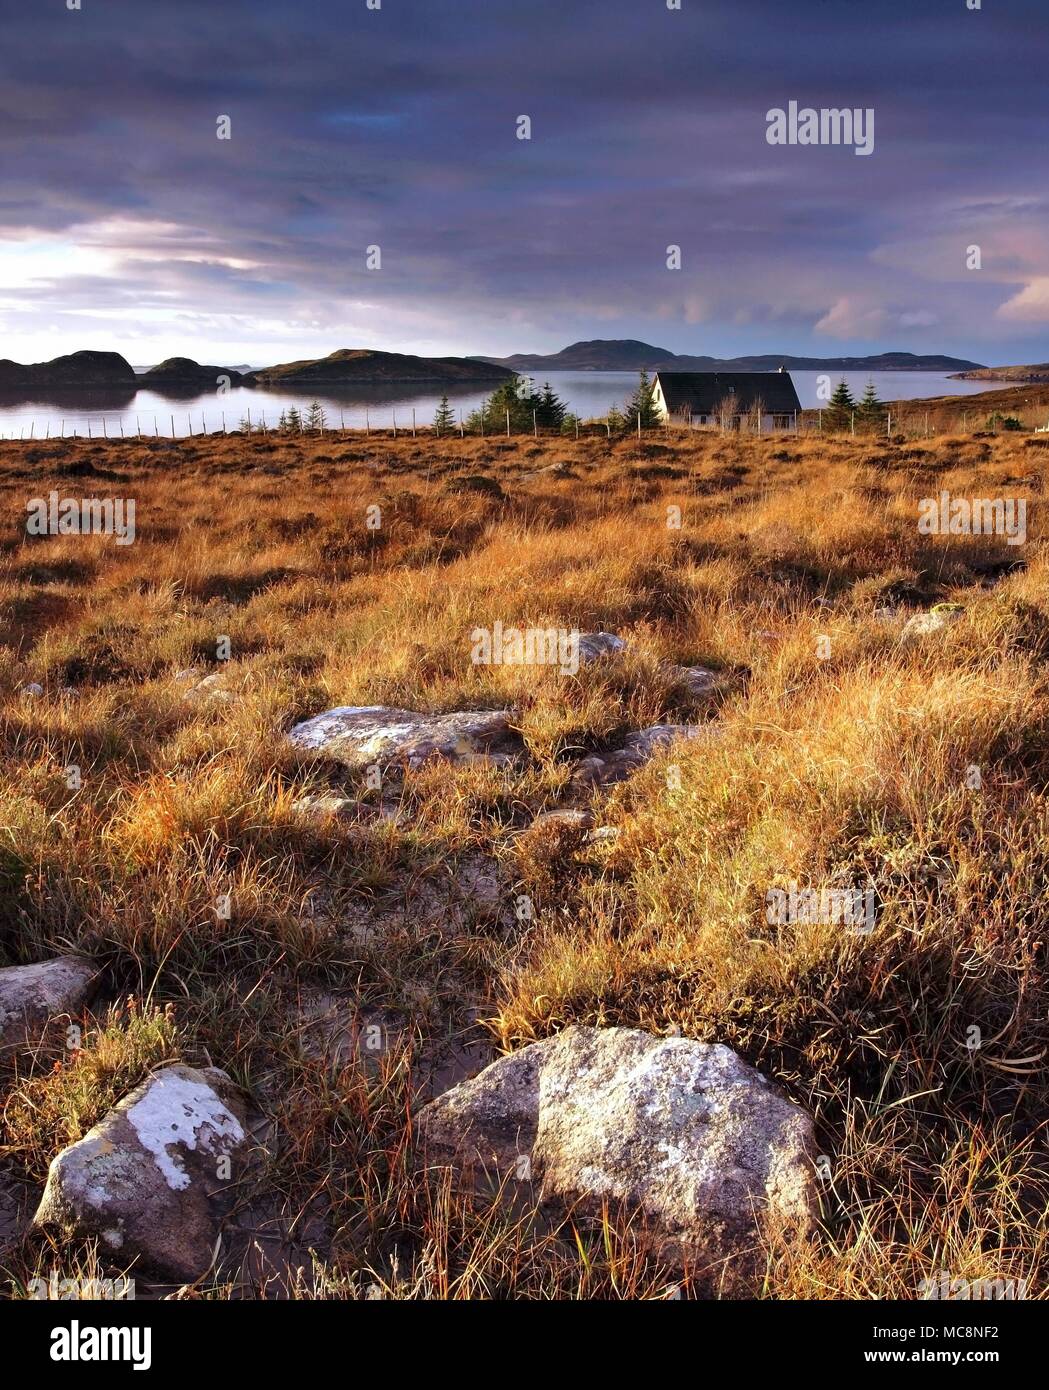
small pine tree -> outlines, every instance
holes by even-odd
[[[639,420],[641,429],[656,428],[661,422],[655,403],[654,388],[645,369],[642,369],[639,375],[639,386],[625,408],[627,425],[633,429],[637,429]]]
[[[845,378],[842,377],[823,414],[824,428],[835,431],[847,431],[851,429],[853,415],[856,409],[856,404]]]
[[[449,397],[445,393],[442,397],[434,419],[434,428],[437,435],[448,434],[454,431],[456,424],[455,414],[449,402]]]
[[[863,428],[876,430],[884,426],[886,418],[886,408],[877,395],[873,380],[869,380],[864,393],[856,407],[857,422]]]
[[[609,432],[614,435],[621,433],[626,429],[627,423],[626,417],[617,405],[613,404],[607,413],[606,422]]]
[[[286,427],[289,432],[298,433],[302,431],[302,418],[296,406],[291,406],[286,413]]]
[[[327,425],[326,414],[320,402],[315,399],[309,406],[303,423],[306,430],[323,432]]]

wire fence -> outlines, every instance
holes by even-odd
[[[221,411],[203,412],[89,414],[70,416],[0,416],[0,440],[47,441],[65,439],[136,440],[236,435],[357,434],[392,436],[491,436],[577,437],[680,430],[708,433],[887,436],[924,437],[943,433],[1006,432],[1017,429],[1049,433],[1049,407],[1019,402],[1008,410],[966,409],[961,396],[956,412],[940,404],[928,410],[921,402],[893,402],[876,421],[854,412],[851,419],[831,416],[831,412],[812,408],[780,417],[674,417],[643,431],[639,423],[618,431],[605,419],[580,420],[571,415],[564,426],[545,426],[535,416],[530,423],[473,412],[439,425],[431,419],[419,420],[417,410],[374,412],[369,409],[323,413],[311,419],[309,413],[249,411],[234,421]]]

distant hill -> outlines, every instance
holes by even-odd
[[[0,390],[17,389],[27,387],[58,387],[69,388],[103,386],[135,386],[138,379],[131,365],[118,353],[85,350],[59,357],[47,362],[34,364],[20,364],[8,359],[0,360]]]
[[[173,357],[137,376],[137,383],[141,388],[162,387],[168,386],[181,388],[196,387],[203,389],[215,389],[220,376],[228,377],[231,385],[240,385],[245,379],[245,374],[234,368],[198,364],[194,360],[182,357]]]
[[[482,359],[452,357],[430,358],[365,349],[343,349],[321,359],[297,361],[261,369],[251,374],[249,384],[308,387],[378,383],[424,383],[442,385],[493,383],[512,375],[511,369]]]
[[[1049,384],[1049,363],[1028,365],[997,367],[984,367],[952,373],[955,378],[962,379],[997,381],[1007,381],[1019,384]]]
[[[781,365],[789,370],[836,371],[882,371],[899,370],[957,372],[980,368],[980,364],[943,355],[917,355],[907,352],[893,352],[861,357],[814,358],[782,354],[767,354],[729,358],[678,354],[637,340],[592,340],[576,343],[555,354],[518,354],[505,358],[482,359],[520,372],[563,371],[667,370],[690,371],[736,370],[741,371],[776,371]]]

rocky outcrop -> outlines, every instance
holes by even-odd
[[[214,1068],[196,1070],[182,1064],[159,1069],[121,1102],[79,1142],[61,1151],[51,1164],[45,1190],[34,1220],[38,1226],[57,1229],[69,1236],[99,1238],[102,1247],[123,1264],[137,1258],[147,1269],[184,1283],[201,1277],[212,1263],[221,1221],[235,1183],[244,1177],[251,1151],[244,1106],[226,1073]]]
[[[456,761],[467,761],[480,757],[504,755],[521,750],[521,738],[512,728],[510,711],[472,711],[434,715],[381,706],[335,708],[293,727],[288,737],[293,747],[312,752],[354,768],[397,765],[415,767],[434,756]]]
[[[52,1031],[58,1032],[62,1023],[80,1012],[92,997],[99,972],[95,963],[82,957],[65,956],[25,966],[0,969],[0,1053],[35,1047],[46,1041]]]
[[[726,1047],[678,1037],[659,1038],[637,1029],[574,1027],[502,1059],[425,1106],[416,1121],[425,1158],[492,1177],[531,1178],[545,1204],[599,1216],[603,1203],[634,1216],[658,1255],[676,1265],[715,1266],[730,1260],[748,1260],[764,1231],[808,1233],[817,1215],[812,1120],[763,1076]]]

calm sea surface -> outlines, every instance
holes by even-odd
[[[235,388],[223,395],[193,391],[180,396],[149,391],[78,390],[17,397],[0,395],[0,435],[7,438],[42,437],[76,433],[82,435],[157,434],[168,437],[238,428],[250,413],[253,424],[275,425],[282,411],[294,405],[303,412],[315,398],[323,405],[329,426],[352,428],[412,428],[413,417],[418,428],[431,426],[441,393],[431,388],[369,386],[302,394],[277,390]],[[624,372],[551,372],[534,377],[541,386],[547,379],[572,411],[584,418],[603,416],[612,404],[625,402],[636,386],[637,375]],[[993,388],[993,383],[958,380],[933,372],[844,373],[855,396],[859,396],[872,378],[881,399],[888,402],[940,395],[965,395]],[[467,416],[489,394],[489,389],[448,390],[454,412]],[[818,407],[817,372],[791,373],[803,407]],[[843,374],[830,373],[832,384]]]

